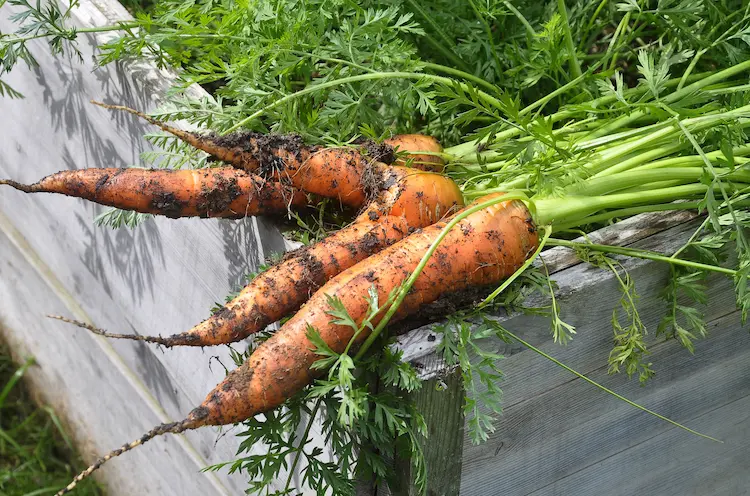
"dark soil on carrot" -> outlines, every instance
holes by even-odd
[[[296,134],[265,134],[248,131],[228,134],[223,136],[213,133],[205,136],[218,146],[224,148],[235,148],[253,155],[260,165],[258,173],[262,175],[269,175],[284,170],[284,161],[277,156],[279,150],[286,152],[294,156],[300,162],[303,158],[303,151],[314,152],[318,147],[306,145],[303,141],[302,137]]]
[[[387,164],[391,164],[396,160],[396,155],[392,146],[384,143],[378,143],[370,139],[357,139],[354,143],[363,149],[364,153],[373,160]]]
[[[428,304],[422,305],[419,311],[404,319],[388,325],[390,335],[400,335],[428,324],[440,321],[459,310],[470,308],[482,301],[485,298],[498,286],[495,285],[480,287],[473,287],[447,294],[443,296],[434,302]]]

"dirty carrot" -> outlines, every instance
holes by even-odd
[[[406,168],[377,165],[372,165],[371,180],[381,191],[353,223],[317,243],[289,253],[278,263],[251,281],[237,297],[215,314],[188,331],[167,337],[112,334],[99,329],[99,334],[110,337],[131,339],[157,343],[169,347],[179,345],[206,346],[230,343],[243,339],[296,310],[322,285],[345,269],[402,239],[414,230],[434,223],[453,212],[463,204],[461,194],[454,182],[445,176]],[[73,324],[92,330],[86,324],[62,319]]]
[[[128,107],[92,102],[104,108],[128,112],[143,119],[217,159],[225,162],[237,168],[257,173],[266,178],[280,180],[305,192],[336,199],[344,205],[356,208],[362,207],[366,202],[368,165],[374,162],[391,163],[439,172],[443,170],[442,148],[437,140],[429,136],[413,135],[396,136],[379,145],[373,142],[366,141],[358,145],[345,147],[322,147],[306,145],[298,135],[264,134],[250,131],[236,132],[222,136],[213,133],[203,134],[182,130]],[[398,156],[397,151],[406,153]]]
[[[57,193],[80,198],[121,209],[172,217],[219,217],[238,218],[248,216],[286,212],[289,207],[307,205],[307,197],[298,190],[234,168],[218,168],[195,170],[175,170],[124,168],[98,168],[63,171],[48,176],[33,184],[27,185],[9,180],[0,180],[0,184],[8,185],[27,193]]]
[[[76,477],[58,496],[69,492],[80,482],[109,460],[165,433],[177,433],[204,426],[233,424],[277,407],[309,383],[317,374],[309,368],[318,358],[308,337],[309,327],[314,327],[323,339],[334,351],[343,352],[354,335],[351,327],[333,324],[329,314],[328,297],[335,296],[342,300],[355,322],[364,319],[370,307],[362,295],[374,286],[383,300],[411,274],[424,254],[446,225],[442,220],[412,235],[336,276],[317,292],[300,311],[269,339],[260,345],[244,364],[230,373],[184,420],[157,426],[134,442],[126,444],[102,457]],[[538,235],[531,214],[522,201],[510,200],[476,212],[462,220],[448,235],[415,282],[413,292],[407,296],[395,318],[399,318],[446,293],[467,287],[498,282],[511,275],[537,249]],[[356,338],[360,341],[368,335],[364,332]]]

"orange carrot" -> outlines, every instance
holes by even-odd
[[[328,298],[336,295],[356,322],[361,323],[368,313],[370,304],[362,297],[373,287],[382,301],[386,301],[389,294],[406,280],[419,263],[420,259],[440,233],[447,222],[441,222],[414,233],[401,241],[340,273],[313,295],[304,307],[274,335],[258,347],[245,363],[233,371],[182,421],[158,426],[137,440],[104,456],[74,479],[59,495],[64,494],[108,460],[140,445],[156,436],[169,432],[175,433],[208,425],[224,425],[239,422],[277,407],[309,384],[318,374],[309,367],[319,358],[308,336],[309,328],[313,326],[330,348],[342,353],[353,338],[354,329],[332,323],[333,317],[329,314]],[[473,286],[499,282],[514,273],[537,248],[538,237],[532,217],[523,202],[509,200],[474,213],[459,222],[448,234],[424,268],[394,318],[400,318],[446,293]],[[356,338],[357,344],[367,337],[370,328],[366,327]]]
[[[461,194],[454,182],[445,176],[406,168],[374,165],[371,171],[371,181],[382,189],[378,195],[351,225],[315,244],[287,254],[282,261],[254,279],[238,296],[217,313],[188,331],[167,337],[155,336],[114,334],[63,318],[58,318],[109,337],[130,339],[158,343],[169,347],[178,345],[205,346],[235,342],[255,333],[299,308],[318,288],[345,269],[400,240],[415,229],[427,226],[450,214],[463,204]]]
[[[415,134],[407,134],[405,135],[398,135],[384,141],[384,143],[392,147],[396,152],[408,152],[404,158],[399,158],[394,161],[393,165],[410,166],[417,169],[438,172],[443,172],[445,163],[440,154],[442,151],[442,147],[435,137],[425,135]]]
[[[101,204],[144,213],[163,215],[171,218],[196,216],[238,218],[248,216],[284,212],[291,206],[303,206],[307,204],[307,197],[297,190],[230,167],[195,170],[174,170],[123,168],[82,169],[59,172],[46,177],[34,184],[26,185],[8,180],[0,180],[0,184],[5,184],[28,193],[36,192],[57,193],[82,198]]]
[[[238,132],[223,136],[185,131],[155,119],[139,111],[123,106],[91,102],[105,108],[129,112],[141,118],[216,158],[238,168],[257,173],[264,177],[283,181],[303,191],[338,200],[345,205],[358,208],[365,204],[367,193],[367,166],[374,162],[382,162],[388,152],[381,150],[375,153],[374,157],[364,154],[356,147],[323,148],[305,145],[299,135],[280,135],[251,132]],[[416,153],[409,160],[414,168],[423,168],[442,172],[443,161],[438,155],[442,150],[440,144],[432,137],[416,135],[404,135],[391,138],[386,146],[397,147],[399,151]],[[397,165],[402,165],[406,162],[400,158]]]

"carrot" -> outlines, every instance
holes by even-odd
[[[417,169],[438,172],[443,172],[445,163],[440,154],[442,151],[442,146],[434,137],[425,135],[415,134],[408,134],[404,135],[398,135],[385,140],[384,143],[392,147],[395,152],[408,152],[404,158],[397,158],[392,165],[409,166]]]
[[[105,108],[128,112],[141,118],[214,157],[235,167],[257,173],[264,177],[283,181],[303,191],[338,200],[345,205],[358,208],[365,204],[367,193],[367,165],[375,161],[381,161],[393,154],[386,150],[380,150],[369,156],[355,147],[324,148],[305,145],[299,135],[262,134],[255,132],[238,132],[223,136],[212,134],[202,134],[181,130],[128,107],[91,102]],[[439,154],[443,150],[435,138],[419,135],[394,136],[386,142],[386,147],[396,147],[399,151],[416,153],[409,161],[415,169],[424,165],[428,170],[442,171],[443,161]],[[397,164],[402,165],[407,162],[400,158]]]
[[[107,337],[122,338],[158,343],[169,347],[178,345],[205,346],[224,344],[241,340],[298,309],[317,289],[342,271],[405,237],[415,229],[433,224],[463,204],[461,194],[454,182],[445,176],[406,168],[373,165],[371,181],[381,189],[379,194],[352,224],[315,244],[289,253],[282,261],[254,279],[238,296],[217,313],[188,331],[167,337],[155,336],[114,334],[60,317],[56,318],[88,329]]]
[[[369,303],[361,296],[374,287],[381,301],[386,301],[389,294],[403,283],[419,264],[421,258],[446,225],[446,220],[420,230],[397,243],[340,273],[314,294],[303,308],[275,334],[257,348],[244,364],[228,374],[226,378],[210,392],[200,406],[192,410],[183,421],[159,425],[137,440],[107,454],[76,477],[59,495],[65,494],[108,460],[134,448],[161,434],[174,433],[209,425],[223,425],[237,423],[277,407],[312,381],[318,374],[309,367],[320,357],[314,352],[314,346],[308,338],[309,328],[313,326],[330,348],[337,352],[343,352],[354,337],[352,327],[332,323],[328,302],[330,295],[339,298],[353,319],[360,324],[369,312]],[[537,231],[529,211],[522,202],[510,199],[474,213],[462,220],[451,230],[430,259],[392,320],[401,318],[447,293],[465,288],[499,282],[513,274],[536,249],[539,241]],[[361,343],[370,332],[366,326],[356,338],[356,343]],[[382,311],[375,319],[374,324],[383,316]]]
[[[35,184],[27,185],[8,180],[0,180],[0,184],[5,184],[28,193],[44,192],[49,193],[59,193],[92,201],[101,204],[139,212],[162,215],[173,218],[198,216],[238,218],[248,216],[284,212],[291,206],[302,206],[307,204],[307,197],[297,190],[230,167],[196,170],[163,170],[128,168],[100,168],[63,171],[45,177]]]

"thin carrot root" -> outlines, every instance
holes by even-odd
[[[24,184],[11,180],[0,179],[0,185],[8,185],[16,189],[27,193],[42,192],[42,190],[38,183],[36,184],[28,185]]]
[[[28,185],[9,180],[0,180],[0,184],[8,185],[27,193],[57,193],[89,200],[101,204],[138,212],[162,215],[173,218],[198,216],[238,218],[248,216],[286,212],[289,207],[307,205],[307,197],[297,190],[230,167],[208,169],[184,170],[101,168],[62,171],[46,177],[34,184]]]
[[[91,103],[106,109],[122,111],[132,114],[144,120],[183,141],[193,147],[203,151],[215,158],[243,169],[252,170],[256,169],[258,165],[257,161],[250,155],[246,153],[240,148],[223,145],[218,141],[218,137],[183,130],[156,119],[144,113],[126,106],[109,104],[92,100]]]
[[[123,334],[113,333],[84,322],[57,315],[47,315],[48,318],[58,320],[88,330],[94,334],[108,338],[123,339],[127,339],[154,343],[163,345],[167,347],[171,347],[169,339],[158,336],[147,336],[128,334]]]
[[[55,494],[61,496],[74,490],[78,483],[85,479],[109,460],[135,448],[160,435],[167,433],[173,433],[177,434],[196,427],[193,420],[188,419],[178,422],[161,424],[136,440],[110,452],[97,460],[91,465],[79,474],[64,488]]]

